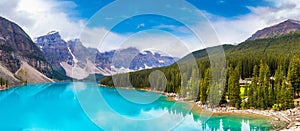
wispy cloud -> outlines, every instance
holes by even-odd
[[[293,19],[300,20],[300,2],[297,0],[266,0],[269,2],[274,5],[272,6],[264,6],[252,7],[248,7],[251,11],[251,13],[233,18],[226,18],[211,14],[209,14],[209,19],[211,19],[211,22],[214,27],[219,38],[222,43],[238,43],[242,42],[248,38],[258,30],[259,30],[265,27],[273,25],[288,19]]]
[[[36,37],[46,33],[52,30],[57,30],[61,33],[64,38],[68,39],[73,38],[78,36],[81,29],[84,25],[85,21],[86,20],[82,19],[71,18],[70,15],[72,13],[72,9],[77,6],[75,3],[68,1],[60,1],[60,2],[53,0],[1,0],[0,5],[1,7],[0,11],[0,15],[13,21],[17,23],[27,32],[28,32],[31,37]]]
[[[126,40],[127,36],[125,35],[118,34],[110,31],[103,27],[94,27],[92,28],[84,28],[81,32],[79,37],[85,46],[89,47],[96,48],[103,52],[106,51],[114,50],[119,49],[120,44],[121,42]]]
[[[182,57],[189,53],[198,49],[204,47],[199,40],[193,37],[179,37],[173,34],[169,33],[165,31],[155,29],[138,32],[131,35],[125,34],[119,34],[109,31],[104,28],[86,28],[81,34],[80,40],[81,39],[85,46],[96,48],[103,52],[106,51],[122,49],[132,47],[138,48],[140,50],[150,50],[163,52],[171,56],[178,57]]]
[[[139,28],[145,27],[145,23],[143,23],[139,24],[136,28],[137,29],[141,29]]]
[[[177,31],[177,33],[186,34],[190,34],[191,32],[188,28],[184,26],[180,26],[170,25],[160,24],[162,25],[154,26],[153,29],[160,29],[165,30],[166,29],[176,33]]]
[[[13,21],[22,26],[25,31],[29,33],[32,38],[39,36],[53,30],[59,31],[65,39],[69,39],[76,38],[80,36],[84,44],[90,47],[96,47],[104,51],[117,49],[125,43],[129,45],[135,45],[139,48],[145,47],[161,48],[176,56],[181,56],[185,53],[176,50],[187,47],[187,49],[192,51],[200,49],[205,46],[200,46],[202,43],[191,35],[190,31],[187,27],[169,24],[163,24],[153,27],[152,29],[167,31],[178,36],[174,36],[160,32],[156,33],[144,31],[129,37],[128,34],[119,34],[106,29],[105,27],[85,27],[86,19],[82,18],[76,18],[72,17],[72,14],[77,13],[74,9],[77,5],[73,2],[68,1],[50,0],[0,0],[0,15]],[[274,6],[264,6],[248,7],[251,12],[245,15],[227,18],[219,16],[218,14],[212,14],[203,10],[201,11],[209,20],[219,38],[222,43],[239,43],[245,40],[258,30],[271,25],[278,23],[287,19],[300,19],[300,4],[299,0],[265,0]],[[198,22],[198,18],[191,18],[187,15],[181,19],[186,19],[192,23],[196,27],[200,27],[204,25]],[[106,33],[108,34],[102,46],[99,45],[102,39],[98,37]],[[196,11],[183,7],[178,10],[186,11],[190,13],[200,13]],[[115,19],[116,15],[112,15],[104,19],[109,22]],[[145,23],[138,24],[136,28],[141,28],[146,26]],[[202,33],[208,37],[212,34],[206,33],[204,29]],[[206,46],[212,46],[220,44],[216,42]],[[166,8],[171,8],[170,6],[166,5]]]

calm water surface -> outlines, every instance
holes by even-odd
[[[107,130],[175,130],[181,131],[196,130],[229,130],[233,131],[244,130],[269,130],[273,127],[263,119],[259,119],[229,116],[215,116],[208,118],[194,115],[186,109],[187,105],[184,103],[178,103],[166,101],[160,94],[148,92],[122,89],[118,91],[117,89],[97,87],[95,83],[91,83],[76,82],[72,83],[56,83],[34,84],[18,87],[4,91],[0,91],[0,131],[42,130],[52,130],[77,131],[86,130],[90,131]],[[131,96],[131,98],[126,98],[126,96]]]

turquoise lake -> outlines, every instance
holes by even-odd
[[[10,90],[0,91],[0,131],[29,131],[33,130],[44,131],[52,130],[75,131],[121,130],[129,131],[136,130],[176,130],[180,131],[199,130],[224,130],[237,131],[242,130],[246,131],[251,130],[271,130],[272,126],[262,119],[256,118],[251,118],[232,116],[219,116],[203,117],[191,113],[186,107],[186,103],[172,102],[166,101],[162,95],[152,92],[138,91],[130,89],[118,89],[98,87],[97,83],[79,82],[60,82],[56,83],[30,84],[9,89]]]

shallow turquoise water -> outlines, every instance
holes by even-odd
[[[140,91],[122,89],[102,88],[96,86],[96,83],[89,83],[75,82],[73,83],[56,83],[34,84],[14,88],[0,92],[0,131],[13,130],[62,130],[77,131],[86,130],[90,131],[105,130],[178,130],[226,130],[230,129],[231,131],[240,130],[269,130],[273,127],[262,119],[245,118],[229,116],[208,117],[199,117],[194,115],[187,110],[185,104],[166,101],[162,95],[155,93]]]

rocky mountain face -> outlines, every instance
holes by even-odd
[[[250,37],[247,41],[252,40],[266,38],[270,38],[276,36],[287,34],[295,31],[300,30],[300,21],[290,19],[283,22],[273,26],[269,27],[263,29],[258,31]]]
[[[24,31],[23,29],[16,24],[4,18],[0,17],[0,65],[2,69],[0,75],[0,77],[9,80],[7,81],[13,85],[22,82],[20,81],[37,82],[29,78],[25,78],[30,70],[25,70],[21,67],[25,64],[33,68],[29,68],[35,71],[40,73],[42,73],[38,75],[43,76],[43,78],[52,77],[52,69],[50,64],[46,60],[43,55],[43,54],[31,39]],[[39,81],[42,82],[44,81]]]
[[[79,40],[72,40],[67,42],[61,38],[60,34],[58,32],[52,31],[45,35],[36,38],[35,42],[36,44],[40,49],[43,53],[46,58],[47,61],[52,65],[54,69],[60,73],[76,79],[82,79],[86,77],[91,74],[104,74],[109,72],[101,72],[101,70],[97,69],[92,61],[94,59],[92,58],[96,56],[97,51],[89,49],[83,46]]]
[[[66,62],[71,65],[73,65],[74,64],[73,59],[66,42],[63,40],[62,39],[58,32],[49,32],[48,34],[37,38],[35,41],[36,44],[40,49],[43,53],[47,61],[51,64],[53,68],[58,69],[60,68],[60,62]]]
[[[138,49],[134,48],[126,48],[128,49],[124,49],[113,52],[118,55],[114,56],[109,56],[112,57],[113,57],[112,60],[113,67],[118,68],[127,68],[134,71],[139,70],[151,68],[155,67],[159,67],[166,66],[170,65],[174,63],[179,59],[177,58],[173,58],[168,56],[164,56],[156,52],[146,51],[140,52]],[[131,61],[130,63],[127,61]]]
[[[209,53],[216,55],[224,55],[219,50],[221,46],[224,50],[225,59],[227,68],[235,64],[241,67],[240,70],[240,75],[241,79],[253,77],[254,66],[259,66],[261,62],[262,62],[268,65],[269,73],[274,75],[280,65],[283,71],[287,71],[289,67],[289,61],[295,57],[300,57],[300,31],[297,31],[299,22],[293,20],[289,20],[282,23],[272,27],[266,28],[258,32],[265,32],[265,34],[258,37],[259,33],[254,35],[253,40],[249,40],[235,45],[221,45],[207,48],[193,52],[184,57],[177,61],[179,63],[188,65],[195,60],[199,66],[199,70],[200,74],[204,74],[211,66],[221,67],[216,70],[223,68],[223,65],[214,65],[219,64],[218,61],[212,65],[214,61],[210,58]],[[164,72],[168,80],[171,80],[167,86],[172,88],[173,85],[175,88],[180,86],[180,83],[177,83],[177,80],[172,80],[172,76],[180,75],[181,72],[187,72],[187,70],[192,70],[192,68],[186,68],[186,69],[171,65],[163,68],[157,68]],[[152,86],[144,78],[149,76],[154,70],[145,70],[139,71],[129,74],[132,80],[132,86],[137,88],[142,87],[140,88]],[[100,82],[101,84],[109,86],[116,86],[112,77],[104,77]],[[184,79],[182,78],[188,79],[194,74],[190,72],[188,76],[182,75],[180,79]],[[222,63],[221,57],[219,57],[220,63]],[[271,33],[276,34],[272,37]]]
[[[135,48],[131,48],[123,49],[116,51],[116,50],[105,52],[100,52],[94,48],[89,48],[84,46],[79,39],[71,40],[67,42],[61,38],[58,32],[53,31],[45,35],[38,37],[36,40],[36,44],[44,54],[48,62],[56,69],[63,69],[66,75],[73,78],[78,79],[83,79],[91,74],[95,74],[110,75],[116,73],[127,72],[156,67],[166,66],[174,63],[178,58],[173,58],[168,56],[164,56],[158,53],[153,53],[149,51],[142,52]],[[115,54],[122,54],[122,57],[115,57]],[[130,63],[128,66],[128,61],[132,61]]]

